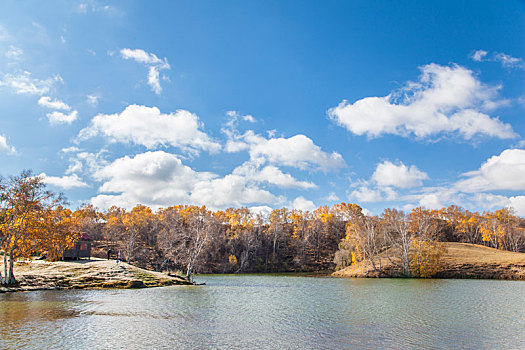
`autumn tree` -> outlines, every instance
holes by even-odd
[[[42,216],[38,223],[39,225],[36,227],[35,238],[38,243],[35,252],[41,251],[46,252],[46,259],[50,261],[56,261],[61,258],[64,250],[74,245],[75,241],[82,236],[77,227],[81,224],[70,210],[60,205],[55,208],[49,208],[42,213]]]
[[[341,241],[339,249],[340,252],[338,258],[341,259],[343,254],[348,260],[339,262],[346,266],[350,262],[364,262],[368,268],[370,265],[374,271],[381,271],[382,267],[380,254],[385,246],[384,233],[381,229],[381,221],[376,216],[367,216],[361,215],[353,218],[353,220],[346,223],[346,233],[345,238]],[[350,254],[344,254],[345,249]]]
[[[187,279],[191,279],[192,274],[198,269],[203,260],[202,258],[211,241],[218,231],[218,226],[212,212],[203,207],[193,206],[175,206],[167,209],[161,212],[163,220],[170,220],[163,223],[159,235],[159,241],[164,250],[167,255],[177,266],[184,267]]]
[[[2,213],[0,225],[1,248],[4,253],[4,273],[2,277],[2,284],[9,284],[16,283],[14,272],[14,262],[20,257],[30,257],[31,253],[40,249],[38,235],[47,212],[58,205],[64,202],[63,198],[55,195],[51,192],[46,190],[45,185],[40,177],[34,175],[29,171],[23,171],[20,175],[0,180],[0,206]]]

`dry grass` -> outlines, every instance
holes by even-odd
[[[444,244],[447,250],[442,259],[442,265],[440,271],[433,277],[440,278],[473,278],[506,279],[525,280],[525,253],[518,253],[499,250],[479,245],[465,243],[447,242]],[[336,272],[332,275],[339,277],[393,277],[397,276],[395,268],[388,259],[382,257],[381,262],[383,269],[381,273],[374,271],[370,264],[356,264]]]
[[[96,258],[90,260],[68,261],[49,262],[40,260],[22,261],[16,263],[14,272],[18,282],[18,286],[6,287],[0,287],[0,292],[52,289],[75,289],[98,288],[139,288],[163,286],[181,284],[191,284],[183,279],[171,277],[162,273],[145,270],[122,262],[118,264],[113,260],[104,260]],[[0,264],[1,272],[4,264]]]

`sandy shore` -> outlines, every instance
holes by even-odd
[[[18,286],[6,287],[0,286],[0,292],[25,291],[35,290],[68,289],[111,288],[142,288],[186,284],[192,284],[184,279],[169,276],[165,274],[146,270],[121,262],[117,264],[115,260],[106,260],[93,258],[89,260],[50,262],[40,260],[22,261],[16,263],[14,272],[18,282]],[[0,264],[1,271],[3,272],[3,264]]]
[[[525,280],[525,253],[518,253],[499,250],[479,245],[465,243],[448,242],[444,243],[447,250],[443,258],[441,270],[434,278],[463,278]],[[392,265],[388,259],[383,258],[381,262],[384,272],[382,273],[373,272],[372,269],[360,264],[353,265],[339,271],[334,272],[332,275],[338,277],[395,277]]]

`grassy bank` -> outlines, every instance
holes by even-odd
[[[15,275],[19,285],[7,287],[0,286],[0,292],[40,290],[65,289],[121,288],[143,288],[187,284],[192,284],[184,279],[169,276],[163,273],[145,270],[122,262],[118,264],[113,260],[104,260],[95,258],[90,260],[49,262],[39,260],[23,261],[17,262],[15,266]],[[3,272],[3,263],[0,267]]]
[[[465,243],[445,242],[444,244],[447,250],[442,259],[442,265],[439,272],[433,277],[437,278],[461,278],[525,280],[525,253],[518,253],[499,250],[479,245]],[[382,272],[373,271],[370,265],[363,264],[359,263],[333,273],[333,276],[340,277],[396,277],[397,274],[392,263],[389,259],[382,257],[381,262]],[[376,265],[379,266],[379,261],[376,261]]]

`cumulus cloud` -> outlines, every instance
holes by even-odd
[[[157,94],[159,94],[162,92],[162,88],[160,84],[160,70],[168,70],[171,68],[166,58],[162,59],[158,58],[155,54],[147,52],[141,49],[132,49],[126,48],[120,50],[121,57],[127,60],[131,59],[148,67],[148,84],[152,90]]]
[[[422,181],[428,179],[428,175],[424,172],[420,171],[415,165],[408,167],[400,161],[399,164],[395,164],[389,161],[385,161],[382,163],[378,164],[372,176],[372,180],[381,186],[392,186],[400,188],[408,188],[422,185]]]
[[[261,169],[257,165],[252,162],[245,162],[244,164],[233,170],[233,175],[238,175],[250,180],[261,183],[266,183],[285,188],[293,188],[308,189],[317,187],[314,183],[305,181],[299,181],[289,174],[283,173],[281,170],[274,166],[266,166]]]
[[[54,111],[50,113],[47,113],[46,116],[48,119],[51,125],[64,124],[70,124],[74,121],[78,119],[78,112],[75,110],[70,113],[69,114],[57,111]]]
[[[519,149],[508,149],[503,151],[500,155],[496,155],[490,158],[477,170],[463,174],[465,179],[458,181],[455,185],[456,188],[464,192],[483,192],[493,190],[525,190],[525,150]]]
[[[525,196],[519,193],[525,191],[525,150],[519,149],[508,149],[484,161],[478,170],[473,171],[462,174],[460,179],[437,187],[423,187],[423,180],[428,179],[428,175],[413,166],[409,167],[400,162],[396,164],[386,161],[379,163],[374,173],[369,180],[357,180],[352,184],[347,193],[348,199],[357,203],[382,202],[393,202],[408,210],[416,206],[422,206],[429,209],[437,209],[454,204],[472,210],[492,210],[504,207],[513,207],[518,215],[525,216]],[[500,192],[493,191],[512,191],[510,195]]]
[[[14,146],[8,144],[7,137],[4,135],[0,135],[0,152],[11,154],[15,153],[16,151]]]
[[[64,102],[59,100],[53,100],[48,96],[43,96],[38,100],[38,104],[44,107],[46,107],[52,109],[63,110],[68,111],[72,108]]]
[[[307,136],[300,134],[288,138],[271,136],[266,138],[250,130],[241,135],[234,129],[229,130],[222,130],[229,137],[225,147],[226,152],[238,152],[244,150],[248,150],[251,161],[259,164],[268,163],[276,165],[289,166],[304,170],[307,169],[324,170],[323,171],[340,168],[346,165],[341,155],[336,152],[329,153],[325,152],[310,139]]]
[[[163,151],[141,153],[133,157],[126,156],[118,159],[94,172],[94,179],[103,182],[99,189],[100,194],[92,199],[92,203],[101,208],[106,208],[112,205],[124,206],[128,208],[140,203],[156,207],[163,207],[178,204],[187,204],[206,205],[213,209],[221,209],[232,206],[239,207],[251,204],[277,204],[282,203],[283,199],[274,195],[266,190],[259,188],[256,184],[245,177],[233,174],[221,177],[209,172],[198,172],[183,164],[177,156]]]
[[[444,206],[440,200],[439,196],[436,194],[423,194],[419,200],[419,205],[428,209],[436,210],[441,208]]]
[[[401,89],[383,97],[367,97],[352,103],[345,101],[328,111],[330,118],[335,122],[357,135],[366,135],[372,138],[387,134],[392,134],[405,137],[414,136],[419,139],[427,138],[446,133],[455,133],[468,140],[477,135],[481,135],[505,139],[517,136],[510,125],[503,122],[486,114],[487,109],[494,108],[502,103],[497,98],[499,86],[494,87],[488,86],[479,81],[472,71],[458,65],[446,66],[435,64],[420,66],[421,74],[417,82],[409,82]]]
[[[220,144],[212,140],[207,134],[202,131],[202,124],[199,120],[198,116],[185,110],[178,110],[174,113],[164,114],[156,107],[149,107],[137,105],[129,105],[120,113],[108,115],[100,114],[93,118],[89,126],[81,130],[78,136],[78,140],[85,140],[101,134],[111,142],[131,143],[144,146],[150,150],[161,146],[165,147],[170,146],[192,151],[205,150],[211,152],[216,152],[220,150]]]
[[[358,180],[352,186],[354,189],[349,190],[348,198],[360,202],[370,202],[391,201],[400,199],[400,196],[394,188],[405,189],[421,186],[424,180],[429,178],[426,173],[418,169],[415,165],[407,166],[402,162],[395,164],[390,161],[386,160],[377,165],[374,172],[369,180]]]
[[[3,78],[0,82],[0,86],[5,86],[12,89],[15,93],[19,94],[42,95],[48,93],[53,85],[57,82],[62,82],[62,78],[58,75],[43,80],[35,78],[32,78],[31,73],[27,71],[25,71],[17,75],[9,74],[5,74]]]
[[[42,178],[44,183],[58,187],[68,190],[69,189],[75,188],[90,187],[84,182],[83,182],[77,174],[65,175],[61,177],[49,176],[42,172],[39,176]]]
[[[302,196],[298,196],[300,197],[295,198],[292,204],[292,208],[300,210],[305,211],[312,211],[316,209],[315,205],[312,201],[308,200]]]
[[[358,202],[371,202],[392,201],[398,199],[398,194],[393,188],[389,187],[380,187],[374,186],[366,181],[362,181],[359,185],[354,185],[355,189],[351,190],[347,195],[349,200],[354,200]]]
[[[341,155],[337,152],[327,153],[321,150],[311,139],[304,135],[296,135],[289,138],[272,138],[268,139],[260,138],[254,138],[255,142],[250,144],[250,148],[249,152],[252,159],[263,159],[271,163],[294,167],[301,169],[307,169],[316,166],[321,170],[344,167],[345,163]]]
[[[330,202],[336,202],[340,200],[338,196],[334,193],[336,192],[330,192],[328,196],[325,199]]]

